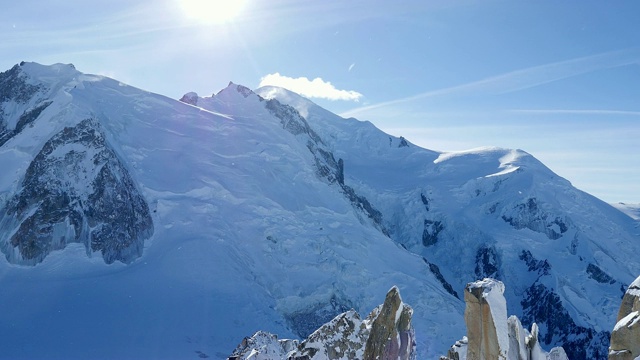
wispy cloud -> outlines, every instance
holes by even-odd
[[[445,96],[481,93],[490,94],[504,94],[534,87],[567,78],[603,69],[619,67],[634,64],[640,64],[640,47],[609,52],[552,63],[532,67],[514,71],[469,83],[421,93],[416,95],[353,109],[342,113],[341,116],[348,117],[371,110],[421,99]]]
[[[640,111],[611,110],[601,109],[513,109],[506,111],[512,113],[526,114],[559,115],[603,115],[626,116],[640,116]]]
[[[331,100],[340,100],[357,101],[364,96],[356,91],[348,90],[341,90],[337,89],[329,82],[318,77],[312,80],[305,77],[292,78],[275,73],[269,74],[261,78],[259,86],[277,86],[282,87],[297,93],[306,97],[315,98],[319,98]]]
[[[349,72],[354,68],[355,64],[356,63],[352,63],[349,67],[348,70]]]

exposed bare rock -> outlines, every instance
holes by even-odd
[[[507,317],[506,301],[503,295],[505,289],[503,283],[494,279],[486,278],[486,279],[467,284],[464,297],[466,302],[465,317],[468,335],[451,347],[446,356],[441,357],[441,360],[496,360],[500,359],[509,360],[569,360],[563,348],[554,348],[547,354],[540,346],[538,336],[538,326],[534,323],[530,332],[524,329],[519,319],[515,316]]]
[[[629,286],[623,298],[616,324],[611,335],[611,341],[609,351],[609,360],[632,360],[640,357],[640,276]]]
[[[10,263],[34,265],[42,261],[52,251],[62,249],[70,243],[84,243],[88,256],[99,251],[107,264],[116,261],[129,263],[142,255],[145,240],[153,235],[153,224],[148,206],[125,166],[108,143],[99,123],[92,119],[87,119],[72,127],[67,127],[55,135],[47,142],[28,167],[20,190],[0,212],[0,248]]]
[[[385,301],[379,313],[373,321],[370,334],[367,340],[364,355],[364,360],[385,359],[394,359],[403,360],[412,358],[414,351],[415,343],[414,339],[415,337],[411,323],[411,317],[414,311],[407,305],[403,304],[398,288],[394,286],[387,294]]]
[[[263,331],[259,331],[250,337],[245,337],[235,350],[232,355],[227,358],[230,360],[238,360],[243,359],[262,360],[286,358],[288,353],[296,349],[299,343],[297,340],[279,340],[277,336]]]
[[[466,357],[470,360],[497,359],[506,359],[508,350],[506,308],[506,302],[503,296],[504,290],[504,283],[489,278],[483,280],[467,284],[464,296],[466,307],[464,316],[467,327],[468,348]]]
[[[337,316],[332,320],[322,326],[301,343],[296,340],[279,340],[276,335],[260,331],[250,337],[245,338],[228,359],[233,360],[274,360],[278,359],[297,360],[322,360],[326,359],[335,360],[367,359],[388,360],[415,360],[415,337],[413,328],[411,324],[412,308],[402,302],[398,289],[395,285],[388,291],[384,303],[372,311],[363,321],[353,309]]]

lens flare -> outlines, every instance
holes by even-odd
[[[180,0],[180,4],[186,16],[196,21],[207,24],[220,24],[233,21],[242,11],[245,5],[245,0]]]

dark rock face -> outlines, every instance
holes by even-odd
[[[410,306],[403,305],[398,289],[394,286],[387,294],[379,313],[371,325],[371,330],[368,339],[367,339],[363,358],[367,360],[390,359],[408,360],[415,356],[415,336],[411,322],[413,311]],[[400,317],[395,316],[400,310]]]
[[[0,73],[0,102],[5,102],[9,100],[13,100],[19,103],[27,103],[31,98],[40,88],[39,86],[28,84],[23,76],[19,65],[14,65],[10,70]]]
[[[344,360],[360,359],[383,360],[391,359],[398,360],[415,360],[415,335],[411,320],[413,313],[413,309],[402,301],[397,287],[393,286],[387,294],[384,303],[373,310],[363,321],[354,310],[346,311],[320,327],[299,344],[297,340],[280,340],[274,335],[260,331],[250,337],[243,339],[227,360],[277,359],[298,360],[323,359]]]
[[[539,260],[534,257],[529,250],[523,250],[519,256],[519,259],[525,262],[528,267],[528,271],[533,272],[537,272],[539,276],[549,275],[551,267],[547,260]]]
[[[45,101],[40,104],[34,108],[26,111],[21,115],[17,123],[14,131],[16,134],[22,131],[25,127],[33,122],[40,114],[44,110],[53,102],[51,101]]]
[[[237,85],[236,89],[237,89],[238,92],[246,98],[250,96],[251,94],[255,94],[252,90],[242,85]],[[229,85],[236,85],[231,82],[230,83]]]
[[[310,127],[307,121],[300,114],[296,109],[288,105],[283,104],[274,99],[266,100],[266,107],[273,115],[279,119],[285,130],[295,135],[303,134],[303,133],[308,135],[314,143],[322,143],[321,138]]]
[[[424,222],[424,227],[422,237],[422,241],[424,246],[430,246],[436,244],[438,240],[438,236],[443,229],[444,231],[444,227],[441,221],[425,219]]]
[[[596,265],[591,263],[589,263],[586,270],[590,278],[600,283],[613,284],[616,282],[613,278],[601,269]]]
[[[301,343],[295,355],[290,357],[291,360],[303,360],[313,358],[316,354],[324,352],[329,359],[342,359],[340,358],[354,359],[358,358],[358,353],[366,339],[367,332],[366,326],[361,320],[359,316],[354,310],[350,310],[339,315],[329,322],[322,326]]]
[[[366,197],[360,195],[351,187],[344,183],[344,175],[345,167],[343,159],[336,160],[332,152],[326,146],[318,134],[311,128],[306,120],[295,108],[281,103],[274,99],[266,100],[266,108],[273,115],[279,119],[284,129],[292,134],[297,136],[301,135],[307,138],[306,145],[309,150],[314,156],[317,174],[321,178],[327,179],[329,183],[337,183],[341,188],[343,193],[349,200],[354,208],[368,217],[383,234],[389,237],[389,232],[386,228],[383,223],[382,213],[373,206]]]
[[[425,210],[428,211],[430,210],[430,207],[429,200],[422,192],[421,195],[421,200],[425,207]]]
[[[517,229],[522,229],[527,228],[533,231],[545,234],[550,239],[554,240],[560,238],[568,229],[568,221],[559,217],[554,217],[543,210],[539,204],[537,198],[530,198],[525,202],[514,206],[513,209],[502,215],[502,219]]]
[[[278,359],[282,357],[286,354],[297,348],[299,344],[299,340],[279,340],[277,336],[263,331],[259,331],[250,337],[245,337],[242,341],[228,358],[228,360],[236,360],[243,359],[255,352],[269,356],[274,359]]]
[[[500,269],[499,262],[499,257],[494,247],[486,246],[486,245],[479,248],[476,254],[476,259],[475,274],[477,278],[489,278],[500,279],[502,278],[499,269]]]
[[[569,359],[584,359],[588,358],[599,359],[606,359],[608,351],[607,347],[610,333],[605,331],[597,332],[592,329],[583,327],[576,324],[562,304],[560,297],[551,289],[536,281],[525,293],[524,298],[521,302],[523,310],[522,324],[530,327],[534,322],[547,329],[539,340],[546,345],[561,343]]]
[[[0,73],[0,147],[37,118],[44,109],[51,104],[51,101],[45,101],[33,108],[25,110],[18,119],[17,123],[12,129],[5,114],[1,105],[10,101],[20,105],[24,105],[28,103],[37,92],[42,89],[42,86],[33,85],[26,82],[25,77],[22,73],[19,65],[16,65],[10,70]]]
[[[588,358],[601,359],[606,357],[607,340],[609,333],[605,331],[599,332],[577,325],[563,305],[561,299],[554,291],[543,284],[543,279],[551,274],[551,266],[547,260],[538,260],[528,250],[523,250],[518,257],[527,265],[529,271],[538,275],[536,279],[526,291],[521,302],[523,311],[522,322],[524,326],[532,326],[534,322],[542,326],[545,330],[539,340],[543,345],[561,344],[570,359]]]
[[[338,183],[342,186],[344,186],[344,163],[343,159],[339,159],[338,162],[338,167],[336,176],[337,178]]]
[[[448,282],[446,280],[442,274],[438,266],[437,265],[430,262],[425,258],[423,256],[423,261],[429,266],[429,270],[433,273],[436,278],[447,292],[452,295],[459,299],[460,299],[458,293],[454,290],[452,285]]]
[[[179,100],[179,101],[192,105],[197,106],[198,100],[198,94],[194,92],[189,92],[181,97]]]
[[[398,146],[399,148],[404,147],[409,147],[409,145],[405,138],[401,136],[400,139],[399,145]]]
[[[290,328],[301,338],[305,338],[321,326],[332,319],[337,315],[346,311],[352,308],[351,304],[348,300],[340,299],[336,296],[332,296],[327,303],[318,305],[309,309],[303,311],[299,311],[284,315]]]
[[[367,217],[371,219],[378,229],[385,235],[389,237],[391,235],[383,224],[383,217],[382,213],[375,208],[368,200],[366,197],[357,194],[354,189],[346,185],[342,186],[343,192],[347,197],[350,201],[353,207],[367,215]]]
[[[640,357],[640,277],[638,277],[629,287],[623,297],[619,312],[617,317],[616,324],[611,335],[609,354],[609,360],[631,360]]]
[[[51,251],[62,249],[69,243],[83,243],[89,255],[93,252],[101,252],[106,263],[117,261],[129,263],[142,254],[144,241],[153,234],[153,226],[148,206],[138,191],[133,180],[105,139],[97,122],[87,119],[73,127],[68,127],[52,137],[37,155],[28,168],[20,190],[8,203],[0,214],[0,233],[8,234],[10,238],[0,239],[1,250],[10,262],[31,265],[41,262]]]

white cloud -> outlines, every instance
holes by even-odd
[[[352,63],[349,67],[348,70],[349,72],[354,68],[355,64],[356,63]]]
[[[277,73],[267,75],[261,78],[259,86],[276,86],[285,88],[306,97],[313,98],[319,98],[331,100],[342,100],[357,101],[364,96],[356,91],[346,90],[341,90],[337,89],[329,82],[318,77],[312,80],[304,77],[293,78],[281,75]]]

